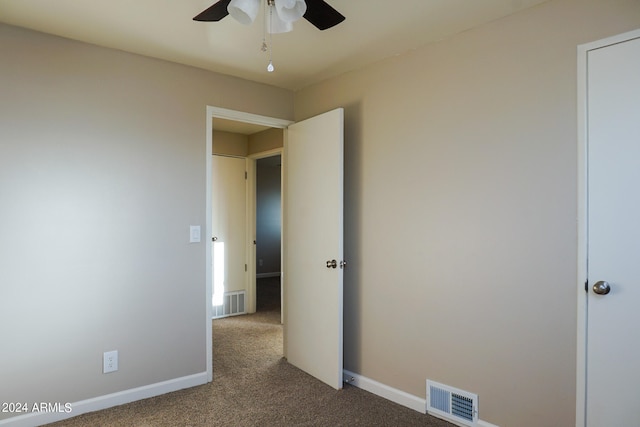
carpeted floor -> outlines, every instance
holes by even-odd
[[[131,426],[135,427],[218,426],[240,427],[313,426],[386,426],[400,427],[409,426],[452,427],[449,423],[411,410],[349,385],[337,391],[287,363],[282,356],[282,327],[280,323],[280,304],[279,281],[271,279],[261,279],[258,284],[258,310],[256,314],[213,320],[213,353],[214,379],[212,383],[76,417],[50,426]]]

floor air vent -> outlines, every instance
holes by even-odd
[[[228,292],[224,294],[223,305],[215,306],[213,308],[213,318],[219,318],[237,315],[244,314],[246,313],[245,302],[245,291],[237,291],[235,292]]]
[[[429,380],[427,380],[427,413],[442,419],[448,420],[460,425],[467,426],[476,426],[478,418],[478,396],[474,394],[448,386]]]

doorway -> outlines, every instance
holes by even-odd
[[[282,264],[281,250],[282,243],[282,157],[280,154],[256,159],[256,207],[255,211],[256,237],[256,274],[255,279],[256,285],[256,311],[277,310],[281,312],[282,302],[281,280]]]
[[[219,117],[265,125],[276,128],[285,128],[282,151],[283,155],[283,235],[282,252],[284,303],[282,309],[284,329],[284,344],[283,353],[288,362],[337,389],[342,389],[343,326],[343,269],[346,265],[343,255],[343,181],[344,108],[338,108],[296,123],[207,106],[207,155],[212,152],[213,118]],[[206,342],[208,381],[213,380],[212,342],[211,305],[207,304]],[[206,263],[206,300],[211,298],[212,263]],[[255,251],[251,250],[250,264],[249,277],[255,276]],[[207,190],[211,185],[211,166],[207,163]],[[211,195],[207,194],[206,210],[211,213]],[[208,214],[206,232],[211,234],[211,218]],[[211,245],[206,246],[207,256],[211,256]],[[251,166],[247,174],[251,177]]]
[[[213,141],[214,119],[219,119],[236,122],[247,125],[261,126],[268,128],[284,129],[294,122],[264,116],[207,106],[206,153],[207,159],[211,159],[213,152]],[[212,263],[207,262],[205,275],[206,287],[206,353],[207,378],[210,383],[213,379],[212,308],[211,302],[213,295],[213,272]],[[247,308],[249,312],[255,311],[255,284],[256,270],[254,237],[247,239],[247,271],[248,277],[253,278],[249,283]],[[267,150],[247,156],[247,179],[249,183],[255,182],[256,162],[259,158],[283,154],[281,149]],[[212,198],[210,192],[206,193],[206,210],[208,214],[206,220],[206,235],[210,238],[212,234]],[[248,208],[250,213],[255,211],[255,186],[248,185]],[[247,228],[250,236],[255,235],[255,221],[250,219]],[[206,177],[208,183],[212,183],[212,168],[208,162]],[[206,245],[206,259],[212,260],[212,245]]]

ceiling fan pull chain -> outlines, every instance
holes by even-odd
[[[268,47],[266,42],[267,26],[267,18],[266,9],[268,5],[268,3],[264,3],[263,12],[263,38],[261,47],[261,51],[263,52],[267,52]]]
[[[270,73],[274,71],[275,68],[274,68],[272,60],[272,55],[273,43],[272,41],[273,33],[271,30],[269,33],[269,47],[268,45],[269,53],[269,62],[267,67],[267,71]],[[269,10],[270,29],[271,28],[272,28],[273,23],[272,19],[273,11],[274,6],[273,5],[274,2],[272,0],[268,0]]]

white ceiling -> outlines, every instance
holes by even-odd
[[[274,73],[266,73],[268,56],[260,50],[263,34],[262,16],[251,26],[244,26],[228,16],[218,23],[194,22],[192,18],[218,0],[0,0],[0,22],[11,24],[90,43],[189,65],[293,90],[299,89],[322,80],[416,48],[546,1],[540,0],[326,0],[329,4],[346,16],[346,20],[332,29],[320,31],[303,19],[295,23],[293,32],[273,35],[273,61],[276,68]]]

